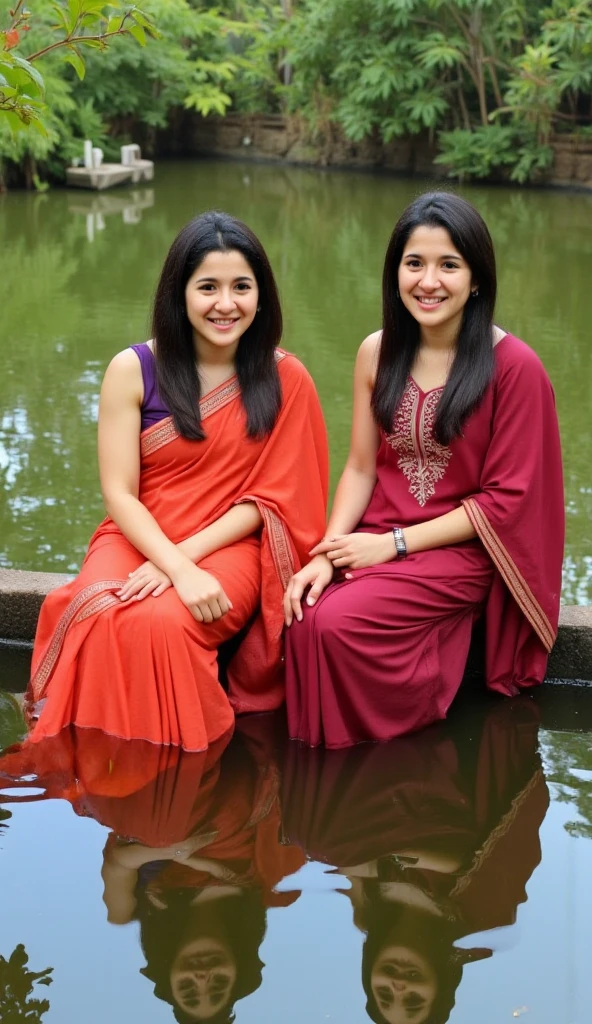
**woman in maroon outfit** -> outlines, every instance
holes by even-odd
[[[355,364],[352,442],[324,539],[312,551],[313,559],[291,579],[285,594],[287,697],[290,735],[311,745],[346,746],[365,740],[386,740],[444,718],[462,680],[474,621],[485,614],[487,686],[509,696],[541,682],[557,630],[564,531],[564,511],[560,446],[552,386],[539,359],[526,344],[493,324],[496,289],[495,257],[489,232],[478,212],[459,196],[436,191],[419,197],[403,212],[388,245],[383,276],[383,328],[363,341]]]

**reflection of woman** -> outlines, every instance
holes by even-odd
[[[525,885],[540,859],[538,831],[549,802],[537,748],[538,714],[533,704],[513,701],[443,724],[425,733],[378,746],[331,752],[289,746],[282,797],[285,834],[314,857],[334,865],[348,879],[355,924],[366,934],[361,971],[370,1018],[383,1024],[440,1024],[448,1019],[464,964],[491,955],[491,948],[457,948],[456,941],[476,933],[510,925],[515,921],[517,906],[526,900]]]
[[[30,738],[35,742],[57,733],[66,724],[98,728],[114,735],[201,750],[232,727],[233,711],[270,710],[283,702],[280,655],[282,589],[324,527],[327,457],[323,420],[314,386],[300,361],[277,348],[283,324],[272,268],[259,241],[246,226],[226,214],[206,213],[181,230],[166,259],[155,296],[152,342],[134,346],[116,356],[106,371],[99,410],[99,460],[103,493],[109,516],[94,534],[78,578],[48,595],[38,626],[28,698],[42,712]],[[218,683],[217,652],[221,644],[241,631],[247,634],[228,670],[230,701]]]
[[[552,388],[537,355],[522,342],[493,324],[496,289],[495,257],[489,231],[477,211],[459,196],[431,192],[414,201],[398,221],[387,249],[383,279],[383,328],[363,341],[356,362],[351,450],[337,490],[325,537],[313,550],[314,559],[294,575],[286,591],[287,651],[287,700],[290,734],[308,743],[339,747],[370,739],[388,739],[444,718],[462,680],[474,621],[485,610],[487,633],[487,683],[508,696],[542,681],[558,623],[564,520],[560,450]]]
[[[154,779],[149,787],[152,800],[146,798],[147,791],[121,801],[92,801],[102,821],[116,826],[118,834],[112,833],[106,844],[103,867],[104,895],[110,921],[122,925],[134,919],[139,920],[142,946],[148,964],[142,972],[154,983],[156,996],[172,1004],[177,1021],[232,1021],[234,1003],[254,991],[261,983],[259,948],[265,932],[266,908],[288,905],[297,898],[297,892],[276,893],[277,882],[303,865],[302,851],[279,845],[278,769],[275,764],[273,724],[256,718],[242,721],[221,759],[204,771],[200,783],[191,785],[191,776],[183,772],[184,754],[175,769],[178,784],[171,787],[165,778]]]

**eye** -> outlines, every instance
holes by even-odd
[[[406,261],[406,266],[414,268],[417,268],[421,266],[420,260],[416,259],[413,258]]]
[[[446,261],[443,265],[444,269],[450,270],[454,270],[459,269],[458,265],[457,264],[450,261]]]
[[[245,292],[251,290],[251,284],[248,282],[238,282],[236,286],[237,290]]]
[[[215,286],[211,283],[204,283],[199,286],[199,290],[205,292],[210,292],[214,290]]]

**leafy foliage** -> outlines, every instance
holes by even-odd
[[[465,178],[498,175],[520,182],[535,178],[551,161],[550,133],[566,127],[572,130],[590,122],[592,79],[592,0],[555,0],[545,9],[532,0],[302,0],[290,25],[290,58],[294,67],[294,84],[289,100],[291,109],[304,112],[314,131],[326,131],[331,122],[341,125],[347,136],[356,142],[371,135],[388,143],[392,138],[425,130],[438,131],[442,151],[440,160],[454,177]]]
[[[0,954],[0,1020],[5,1024],[41,1024],[41,1018],[49,1009],[49,999],[30,998],[35,985],[49,986],[52,982],[51,974],[53,967],[37,972],[30,971],[27,967],[29,958],[22,944],[18,944],[7,960]]]
[[[496,175],[520,182],[534,179],[549,166],[551,136],[558,131],[586,131],[592,118],[592,0],[553,0],[545,8],[536,0],[145,0],[142,10],[118,0],[110,5],[97,0],[35,0],[33,15],[19,1],[10,16],[7,0],[0,2],[0,78],[0,162],[23,169],[32,182],[39,167],[55,176],[77,152],[86,133],[110,155],[140,127],[140,136],[151,145],[157,131],[169,125],[174,108],[222,116],[230,110],[261,113],[287,111],[302,117],[312,136],[330,138],[335,124],[354,142],[369,138],[385,144],[398,137],[426,131],[441,142],[441,161],[455,178]]]
[[[43,19],[49,34],[42,44],[33,48],[26,58],[14,52],[14,48],[29,41],[28,34],[35,22],[30,11],[24,7],[23,0],[17,0],[15,7],[8,11],[9,27],[0,32],[0,116],[14,132],[29,127],[46,134],[43,116],[46,109],[44,78],[34,63],[51,53],[59,53],[60,59],[73,67],[79,79],[83,79],[85,74],[85,51],[92,49],[104,50],[114,37],[129,35],[143,46],[147,35],[156,35],[155,30],[150,20],[140,8],[123,4],[120,0],[113,0],[108,5],[102,0],[67,0],[66,4],[51,0],[50,4],[41,5],[57,24],[50,25]]]

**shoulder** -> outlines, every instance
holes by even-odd
[[[378,330],[370,334],[364,339],[359,347],[356,359],[355,372],[355,377],[356,381],[363,381],[372,389],[376,377],[382,334],[382,330]]]
[[[276,358],[279,376],[283,386],[291,389],[300,387],[315,388],[312,376],[302,362],[293,354],[279,347],[276,351]]]
[[[495,346],[494,350],[497,370],[502,373],[513,371],[524,371],[547,376],[546,371],[540,358],[534,350],[524,342],[510,333],[506,333]]]
[[[134,393],[141,393],[143,389],[143,382],[140,355],[131,347],[116,354],[111,360],[107,367],[104,378],[104,387],[112,387],[123,388]]]
[[[549,381],[549,377],[540,357],[532,347],[512,334],[506,334],[498,343],[494,350],[496,358],[496,375],[499,381],[507,378],[514,379],[524,379]]]

